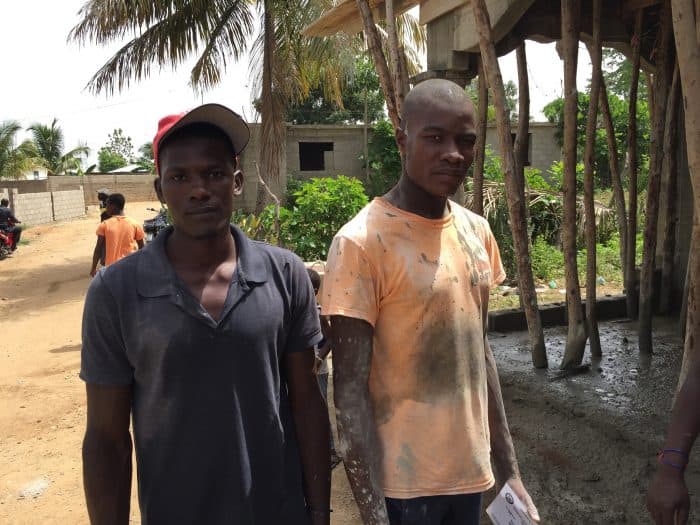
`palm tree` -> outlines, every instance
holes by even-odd
[[[312,87],[322,86],[325,95],[339,102],[343,82],[355,61],[347,58],[348,52],[358,48],[347,45],[354,38],[341,36],[325,40],[302,37],[300,30],[331,6],[330,0],[212,0],[208,2],[188,2],[168,0],[155,0],[151,2],[125,2],[121,0],[88,0],[79,13],[82,19],[70,32],[69,39],[82,43],[91,42],[104,45],[128,35],[134,36],[106,62],[87,84],[95,92],[105,91],[110,94],[150,75],[152,67],[177,67],[194,54],[198,58],[190,73],[190,85],[201,92],[219,83],[230,60],[237,61],[249,49],[253,50],[251,62],[260,96],[261,130],[260,166],[263,177],[279,188],[280,172],[283,165],[285,137],[284,110],[287,101],[304,98]],[[255,34],[256,8],[261,25],[251,49],[249,43]],[[405,34],[415,34],[417,24],[405,24]],[[260,193],[257,204],[258,212],[266,201]]]
[[[275,82],[275,35],[277,6],[270,0],[255,2],[248,0],[214,0],[207,2],[188,2],[161,0],[150,2],[124,2],[120,0],[89,0],[81,10],[82,21],[71,30],[68,38],[80,42],[91,41],[98,44],[106,44],[127,34],[135,35],[90,79],[88,86],[95,92],[104,91],[110,93],[128,86],[132,79],[139,80],[149,76],[152,67],[176,67],[192,55],[198,55],[190,74],[190,85],[201,92],[219,83],[225,71],[229,60],[238,60],[247,51],[249,43],[255,32],[254,24],[256,4],[261,11],[262,26],[259,39],[263,44],[263,74],[262,85],[261,138],[267,147],[261,148],[260,163],[266,180],[279,180],[281,163],[283,159],[285,130],[284,125],[283,85],[289,84],[289,78],[282,82]],[[299,11],[304,0],[294,0]],[[264,204],[264,200],[258,203],[259,208]]]
[[[88,155],[90,150],[87,146],[81,145],[69,151],[64,153],[64,138],[63,131],[57,124],[57,120],[55,118],[49,126],[38,123],[32,124],[28,129],[31,133],[40,158],[42,159],[50,175],[62,175],[68,172],[78,172],[82,167],[82,157]]]
[[[0,179],[20,179],[25,173],[43,165],[33,141],[27,140],[23,141],[19,146],[15,146],[17,134],[22,128],[19,122],[10,120],[0,123]]]

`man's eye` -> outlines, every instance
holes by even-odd
[[[176,182],[182,182],[186,180],[186,179],[185,175],[181,174],[175,174],[170,176],[170,179]]]
[[[220,178],[224,176],[224,175],[223,171],[219,170],[211,170],[209,173],[209,177],[214,178]]]
[[[431,135],[431,140],[436,143],[438,143],[442,142],[442,136],[438,135],[433,135],[432,137]]]

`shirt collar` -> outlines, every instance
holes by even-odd
[[[167,256],[165,248],[167,239],[173,230],[173,226],[169,226],[158,234],[153,242],[146,247],[140,255],[137,268],[136,284],[139,294],[145,297],[155,297],[171,295],[176,290],[176,284],[179,280]],[[240,281],[248,283],[264,283],[268,277],[268,271],[266,262],[256,242],[252,241],[235,225],[231,225],[231,231],[237,250],[237,264],[236,275]]]

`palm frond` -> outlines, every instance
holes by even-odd
[[[137,35],[112,56],[88,82],[88,88],[95,92],[111,93],[129,86],[132,80],[138,81],[149,76],[154,65],[160,68],[178,66],[203,46],[204,49],[191,74],[193,85],[204,90],[219,82],[228,59],[238,60],[246,50],[248,40],[253,30],[252,4],[247,0],[223,1],[169,1],[154,2],[148,7],[144,1],[135,2],[134,8],[122,9],[123,2],[115,0],[92,0],[81,11],[85,18],[71,32],[68,38],[79,42],[90,41],[103,44],[131,33]]]

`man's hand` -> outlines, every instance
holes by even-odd
[[[526,506],[529,517],[536,522],[540,522],[540,517],[537,509],[531,497],[525,488],[521,478],[513,477],[507,481],[508,484],[517,496]]]
[[[682,472],[669,466],[661,465],[654,477],[647,493],[646,504],[654,522],[658,525],[685,525],[688,519],[690,502],[688,492]]]

